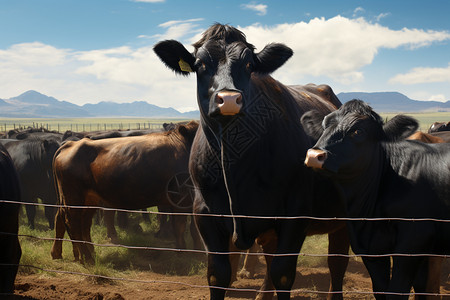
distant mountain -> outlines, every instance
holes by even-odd
[[[375,92],[371,93],[355,92],[351,92],[349,93],[340,93],[336,96],[344,103],[353,99],[359,99],[369,103],[374,110],[378,112],[427,112],[450,111],[450,101],[445,102],[431,101],[423,101],[413,100],[402,94],[397,92]]]
[[[199,119],[199,112],[182,113],[172,108],[164,108],[142,101],[134,101],[136,102],[127,103],[101,102],[97,104],[86,104],[81,107],[95,116],[117,116],[140,117],[150,117],[168,118],[177,117],[188,118],[192,118]]]
[[[0,99],[0,117],[27,118],[55,118],[78,117],[138,117],[161,118],[175,118],[198,119],[200,115],[198,111],[182,113],[172,108],[164,108],[142,101],[137,101],[130,103],[101,102],[97,104],[86,104],[81,106],[65,101],[61,101],[34,91],[30,90],[16,97],[8,99]]]
[[[0,116],[5,117],[29,118],[44,117],[91,117],[92,115],[77,105],[64,101],[60,101],[52,97],[47,96],[31,90],[16,97],[4,100],[1,100],[1,105]]]
[[[0,117],[23,118],[53,118],[86,117],[137,117],[198,119],[200,115],[198,111],[182,113],[172,108],[164,108],[142,101],[137,101],[130,103],[101,102],[96,104],[86,104],[81,106],[65,101],[61,101],[34,91],[30,90],[16,97],[8,99],[0,99]],[[339,93],[337,96],[343,103],[355,98],[368,102],[376,112],[425,112],[450,111],[450,100],[444,103],[435,101],[421,101],[413,100],[398,92],[379,92],[371,93],[354,92],[350,93]]]

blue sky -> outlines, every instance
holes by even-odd
[[[178,39],[189,49],[203,31],[215,22],[230,24],[242,30],[259,51],[269,42],[282,42],[294,49],[294,56],[272,76],[286,84],[327,83],[336,93],[355,91],[371,92],[384,91],[398,91],[413,99],[447,101],[450,97],[450,0],[344,1],[327,0],[305,1],[198,1],[68,0],[0,0],[0,98],[7,99],[32,89],[53,97],[79,104],[103,101],[126,102],[141,100],[165,107],[173,107],[182,111],[196,109],[195,76],[187,78],[176,76],[163,65],[152,52],[152,46],[162,39]]]

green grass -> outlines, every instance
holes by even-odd
[[[207,266],[205,254],[181,253],[169,251],[130,249],[118,247],[95,247],[96,255],[95,263],[91,265],[83,264],[74,261],[72,250],[72,244],[68,242],[63,242],[63,259],[52,260],[50,253],[53,241],[37,239],[28,237],[20,237],[22,251],[21,264],[34,266],[48,270],[56,270],[92,274],[110,277],[126,277],[144,271],[168,275],[205,275]],[[158,229],[156,215],[150,215],[151,223],[144,222],[139,214],[133,214],[129,219],[130,230],[124,230],[116,226],[121,245],[148,247],[159,247],[176,248],[173,239],[160,239],[153,236]],[[42,207],[38,207],[35,229],[29,229],[24,210],[21,210],[19,234],[27,235],[45,238],[54,238],[54,232],[48,228]],[[323,254],[327,252],[328,240],[326,235],[307,237],[301,253]],[[103,244],[109,244],[110,240],[106,236],[106,227],[102,224],[94,224],[91,230],[92,242]],[[326,257],[299,257],[299,264],[310,267],[319,266],[326,266]],[[23,274],[44,273],[50,276],[55,276],[55,273],[43,271],[30,267],[20,267],[19,272]],[[192,240],[186,231],[187,248],[192,249]],[[99,281],[106,280],[100,278],[89,278],[89,280]],[[69,239],[66,233],[65,238]]]
[[[419,126],[420,126],[419,130],[426,132],[428,130],[432,123],[437,122],[446,122],[450,121],[450,112],[436,112],[434,113],[403,113],[406,115],[416,118],[419,122]],[[389,119],[398,114],[396,113],[380,113],[381,116],[385,119]]]
[[[205,255],[200,254],[184,253],[150,250],[127,249],[122,247],[95,247],[96,255],[95,263],[91,265],[74,262],[71,242],[63,242],[63,259],[52,260],[50,253],[53,241],[24,237],[19,237],[22,249],[21,264],[34,266],[49,270],[60,270],[112,277],[123,277],[136,272],[147,271],[171,275],[193,275],[206,273]],[[148,247],[158,247],[176,248],[173,239],[158,239],[154,235],[158,227],[156,220],[156,215],[151,215],[151,223],[144,222],[139,214],[129,218],[131,230],[124,230],[116,226],[121,245]],[[54,231],[49,229],[42,207],[38,207],[35,228],[30,230],[23,210],[20,215],[20,221],[19,234],[47,238],[54,238]],[[93,224],[91,231],[92,241],[101,244],[111,244],[106,234],[106,227],[102,224]],[[55,274],[30,267],[20,267],[19,272],[24,274],[45,272],[51,276]],[[189,232],[185,232],[188,247],[193,247]],[[64,238],[68,238],[67,233]]]

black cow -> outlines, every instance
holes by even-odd
[[[57,201],[52,169],[52,163],[53,157],[60,145],[57,139],[52,138],[48,139],[44,139],[34,137],[21,140],[0,140],[8,151],[13,161],[20,178],[22,200],[27,203],[36,203],[38,198],[45,204],[56,204]],[[26,209],[29,226],[34,229],[35,223],[36,207],[33,205],[26,205]],[[56,212],[55,207],[45,206],[45,215],[48,220],[50,229],[54,229],[54,220]]]
[[[323,132],[315,146],[308,151],[305,161],[306,165],[316,169],[332,178],[340,189],[340,193],[346,205],[348,216],[362,218],[411,218],[415,219],[430,218],[450,220],[450,145],[445,143],[439,144],[427,144],[415,141],[404,140],[418,128],[418,122],[410,117],[398,115],[384,124],[382,118],[366,104],[358,99],[346,103],[338,110],[326,116],[322,122],[322,117],[313,112],[305,114],[301,119],[305,128],[310,128],[311,134]],[[413,254],[425,254],[450,255],[450,223],[418,220],[414,222],[393,220],[391,221],[353,221],[348,223],[352,249],[356,254],[375,255],[406,254],[407,256],[393,255],[392,275],[390,275],[391,260],[389,256],[377,257],[362,257],[371,277],[374,292],[409,293],[413,285],[416,292],[426,292],[426,269],[427,257],[419,256]],[[376,295],[377,299],[385,298],[385,295]]]
[[[51,131],[44,128],[32,128],[30,127],[26,129],[18,129],[10,130],[4,138],[22,140],[30,138],[53,139],[55,139],[60,142],[62,141],[63,134],[60,133],[56,131]]]
[[[331,196],[313,202],[313,172],[304,167],[296,152],[305,152],[312,144],[299,122],[301,116],[305,111],[315,108],[326,114],[336,109],[341,104],[330,87],[325,85],[286,86],[273,79],[269,74],[276,70],[292,56],[292,50],[283,44],[269,44],[259,53],[255,53],[255,47],[247,42],[242,32],[228,25],[215,24],[206,31],[201,39],[194,44],[194,54],[189,53],[181,43],[173,40],[162,41],[154,47],[154,51],[166,65],[178,74],[187,75],[194,71],[197,76],[197,97],[201,115],[200,125],[193,144],[190,159],[190,170],[196,189],[194,208],[196,223],[208,250],[215,252],[228,252],[231,240],[239,249],[248,249],[259,235],[272,230],[276,233],[276,253],[298,253],[307,234],[330,233],[330,252],[348,252],[348,246],[345,242],[346,231],[342,224],[328,223],[318,227],[303,219],[260,219],[237,217],[242,215],[255,216],[265,216],[332,215],[340,209]],[[223,299],[231,277],[231,269],[228,255],[215,253],[208,255],[207,278],[212,299]],[[268,271],[277,290],[290,291],[295,277],[297,256],[275,256]],[[332,271],[332,290],[340,292],[347,259]],[[232,215],[231,219],[203,215],[209,213],[215,214]],[[278,299],[288,299],[290,292],[278,292]],[[329,195],[332,189],[331,183],[329,189],[322,189],[323,195]],[[344,238],[335,238],[343,232]]]
[[[15,204],[0,202],[0,298],[9,293],[14,293],[14,283],[21,255],[21,249],[17,234],[18,234],[18,228],[19,204]],[[18,177],[12,161],[6,149],[0,144],[0,200],[20,201],[20,189]]]

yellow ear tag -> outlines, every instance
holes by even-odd
[[[181,58],[180,59],[178,63],[181,70],[181,71],[188,72],[193,72],[189,64]]]

